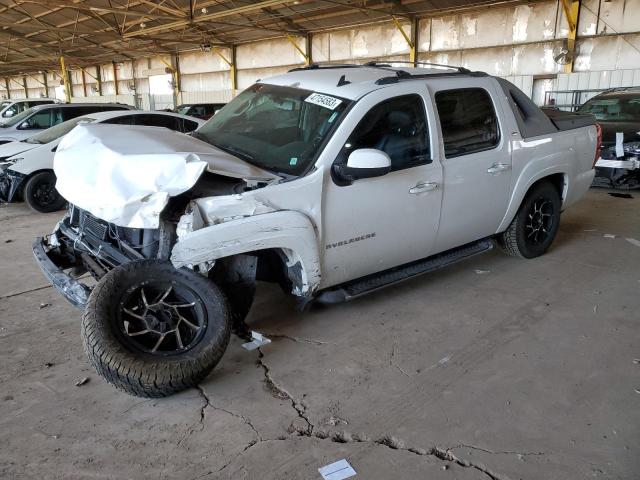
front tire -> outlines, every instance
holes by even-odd
[[[535,258],[545,253],[555,238],[559,226],[561,205],[560,195],[554,185],[547,181],[543,181],[532,188],[523,201],[516,215],[506,231],[498,235],[498,242],[504,251],[510,255],[523,258]]]
[[[229,343],[231,323],[226,298],[212,281],[188,269],[175,269],[170,262],[158,260],[141,260],[119,266],[107,273],[94,288],[89,298],[82,323],[82,336],[85,350],[90,362],[102,377],[117,388],[133,395],[144,397],[164,397],[188,388],[194,387],[210,373],[220,360]]]
[[[24,200],[31,209],[41,213],[48,213],[60,210],[64,207],[66,201],[58,192],[55,188],[56,177],[54,172],[46,171],[35,174],[27,180],[24,190]]]

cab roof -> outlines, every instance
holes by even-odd
[[[473,72],[461,67],[436,66],[432,68],[393,67],[388,64],[371,63],[362,65],[313,65],[306,67],[293,69],[286,73],[265,79],[261,83],[293,87],[333,95],[351,100],[355,100],[372,91],[382,88],[386,85],[400,81],[424,79],[429,77],[452,76],[487,76],[482,72]]]

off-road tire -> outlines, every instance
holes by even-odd
[[[543,181],[534,186],[527,194],[514,218],[506,231],[498,235],[497,240],[503,251],[512,256],[528,259],[538,257],[546,252],[556,236],[560,221],[561,201],[558,191],[554,185],[547,181]],[[550,202],[553,209],[553,222],[549,230],[548,235],[544,241],[536,245],[532,245],[527,239],[526,226],[529,219],[529,215],[535,203],[542,201]]]
[[[161,260],[143,260],[128,263],[113,269],[104,276],[91,292],[82,321],[82,337],[85,351],[91,364],[103,378],[116,387],[130,394],[143,397],[163,397],[195,386],[209,374],[221,359],[227,347],[230,337],[231,320],[225,297],[213,282],[197,273],[187,269],[175,269],[170,262]],[[139,351],[126,344],[119,332],[118,319],[120,303],[132,287],[151,279],[185,285],[198,297],[207,319],[206,327],[198,343],[188,350],[168,356],[159,356]]]
[[[54,173],[49,170],[44,172],[40,172],[28,178],[23,191],[23,198],[28,207],[35,211],[42,213],[51,213],[63,209],[67,201],[56,191],[54,186],[56,181],[56,177]],[[37,194],[38,190],[43,188],[50,188],[54,190],[50,192],[49,198],[43,202],[42,195]]]

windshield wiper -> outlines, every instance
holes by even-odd
[[[255,162],[255,158],[250,153],[229,145],[220,145],[211,143],[212,145],[233,155],[238,156],[243,159],[248,161]]]

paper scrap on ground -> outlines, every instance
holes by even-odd
[[[636,239],[632,238],[626,238],[627,241],[632,244],[638,247],[640,247],[640,241]]]
[[[257,332],[253,331],[251,333],[253,341],[242,344],[242,347],[250,351],[258,348],[264,345],[271,343],[270,339]]]
[[[318,469],[319,472],[324,480],[342,480],[356,475],[355,471],[348,462],[344,459],[338,461]]]
[[[612,234],[604,234],[603,237],[606,238],[612,238],[612,239],[616,238],[616,235]]]
[[[481,275],[481,274],[485,274],[490,273],[490,270],[475,269],[475,273]]]

